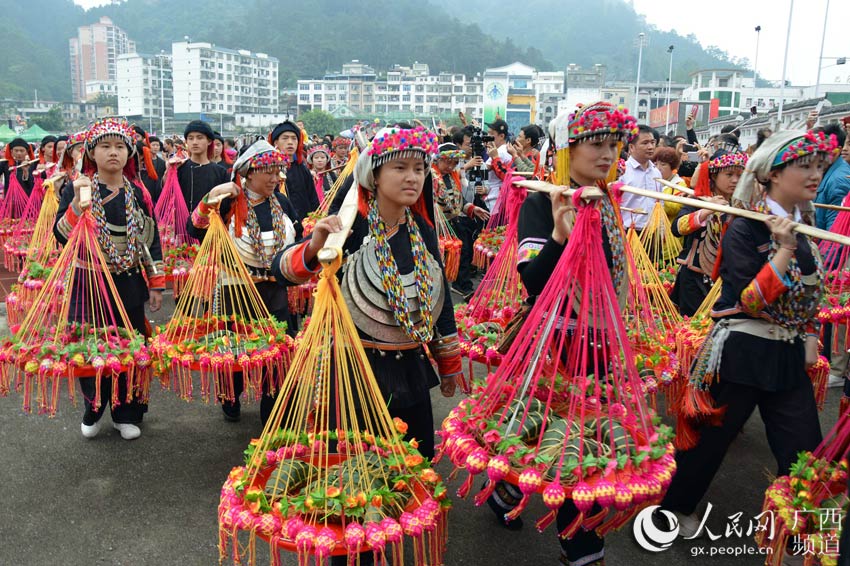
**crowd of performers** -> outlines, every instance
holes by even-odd
[[[676,454],[677,469],[662,506],[678,512],[683,531],[695,532],[698,522],[694,513],[742,426],[758,406],[779,475],[787,474],[799,451],[816,449],[822,438],[812,384],[805,370],[817,360],[820,331],[817,315],[823,290],[825,268],[813,240],[792,230],[792,220],[830,229],[836,210],[812,208],[812,202],[842,205],[850,187],[850,141],[844,128],[835,124],[804,131],[778,131],[744,152],[733,131],[707,140],[697,162],[690,161],[681,144],[697,140],[690,128],[684,137],[663,136],[636,121],[624,110],[602,102],[580,107],[549,133],[532,124],[513,134],[500,118],[484,127],[494,139],[477,155],[470,148],[473,127],[436,132],[401,122],[375,131],[354,164],[351,179],[336,196],[330,193],[356,142],[343,136],[310,137],[299,124],[286,120],[252,143],[234,144],[201,120],[188,123],[182,137],[159,139],[119,119],[104,119],[76,135],[45,138],[36,150],[20,138],[8,143],[0,168],[5,189],[17,182],[29,196],[35,179],[64,174],[54,229],[57,240],[64,243],[82,215],[81,190],[89,187],[99,244],[133,329],[150,337],[145,310],[159,311],[163,300],[162,249],[153,211],[168,173],[174,169],[190,217],[186,229],[191,236],[203,241],[213,208],[218,211],[269,312],[296,334],[300,321],[289,312],[286,288],[307,283],[321,269],[317,257],[329,235],[345,230],[334,210],[354,182],[359,186],[358,215],[344,243],[345,270],[354,270],[373,291],[343,285],[343,294],[391,415],[406,422],[424,457],[435,457],[431,388],[450,398],[465,381],[453,306],[473,293],[473,242],[498,204],[505,176],[519,172],[538,179],[563,179],[562,185],[599,187],[605,194],[599,206],[605,255],[613,284],[624,305],[630,275],[626,259],[626,229],[644,230],[652,199],[627,194],[618,201],[607,183],[616,179],[633,187],[679,193],[657,182],[660,177],[709,201],[770,214],[766,223],[689,206],[667,205],[673,235],[683,241],[671,297],[682,315],[692,316],[720,277],[722,288],[710,314],[716,322],[696,363],[709,365],[718,378],[706,389],[704,402],[721,416],[699,423],[695,445]],[[563,187],[561,191],[529,193],[519,213],[517,267],[530,305],[545,287],[571,235],[576,212]],[[604,538],[581,529],[561,542],[561,563],[577,566],[604,563]],[[453,284],[446,278],[435,226],[435,206],[462,243],[460,268]],[[111,406],[112,423],[124,439],[138,439],[147,405],[136,399]],[[522,529],[522,519],[503,519],[522,496],[516,485],[501,480],[487,501],[504,528]],[[92,407],[96,377],[79,379],[86,403],[80,430],[87,439],[98,436],[109,393],[99,408]],[[835,385],[845,385],[848,359],[844,339],[824,349]],[[305,234],[303,222],[330,195],[337,204]],[[234,399],[221,402],[225,418],[239,420],[242,382],[237,378]],[[558,513],[559,532],[578,512],[569,498]],[[275,399],[266,388],[259,408],[265,424]],[[479,167],[487,171],[481,183],[471,182],[468,172]],[[554,147],[568,148],[567,159],[552,159]],[[363,302],[364,292],[383,304]]]

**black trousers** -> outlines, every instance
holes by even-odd
[[[430,397],[425,397],[424,400],[414,405],[402,408],[393,408],[391,403],[389,409],[390,417],[402,419],[409,426],[404,440],[410,440],[415,438],[419,444],[419,450],[423,456],[429,459],[433,459],[435,451],[434,434],[435,433],[434,422]]]
[[[260,402],[260,414],[263,428],[271,415],[277,396],[270,393],[270,387],[268,379],[264,372],[262,386],[262,396]],[[233,373],[234,389],[234,401],[222,401],[225,407],[239,406],[239,399],[244,390],[244,377],[242,371]],[[296,332],[292,324],[290,314],[288,308],[277,311],[273,311],[269,313],[279,321],[289,321],[286,333],[294,337]]]
[[[676,452],[677,471],[662,504],[663,508],[691,515],[704,496],[722,463],[729,447],[757,406],[765,426],[769,447],[777,460],[777,475],[786,475],[797,458],[798,451],[813,450],[820,444],[822,437],[813,390],[809,378],[801,378],[796,389],[779,392],[769,392],[753,387],[721,380],[712,387],[711,392],[717,406],[726,406],[726,412],[721,426],[702,426],[699,443],[692,450]]]
[[[691,270],[684,266],[680,266],[675,283],[671,298],[678,308],[681,315],[686,316],[693,316],[701,305],[711,289],[711,285],[706,283],[704,275]]]
[[[96,411],[93,406],[93,402],[96,396],[96,377],[79,378],[80,387],[84,397],[85,411],[83,417],[83,424],[89,426],[98,422],[103,415],[107,406],[110,406],[111,417],[114,423],[134,424],[141,423],[145,412],[147,412],[147,404],[141,402],[134,398],[131,402],[126,401],[127,393],[126,374],[120,374],[117,380],[120,405],[111,405],[112,387],[113,381],[111,377],[101,377],[101,405]],[[126,311],[132,327],[143,335],[147,334],[146,316],[143,304]]]

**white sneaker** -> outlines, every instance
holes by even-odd
[[[121,436],[124,440],[131,440],[139,438],[141,435],[141,431],[139,427],[133,424],[125,423],[113,423],[113,427],[120,432]]]
[[[843,387],[845,381],[844,377],[838,375],[830,374],[828,384],[828,388]]]
[[[701,521],[700,517],[695,513],[688,515],[678,512],[674,512],[679,522],[679,536],[683,538],[689,538],[695,535],[700,527]]]
[[[99,433],[101,429],[101,422],[97,421],[92,425],[86,425],[85,423],[81,423],[81,431],[84,438],[91,439],[96,437]]]

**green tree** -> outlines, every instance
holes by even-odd
[[[33,116],[29,121],[38,125],[45,130],[55,132],[59,132],[64,131],[65,127],[64,119],[62,114],[62,110],[60,106],[52,106],[46,113]]]
[[[336,119],[329,113],[319,109],[315,109],[302,114],[298,116],[297,120],[303,121],[306,131],[310,134],[317,134],[321,136],[327,133],[335,133],[340,129]]]

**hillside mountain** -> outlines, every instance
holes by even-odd
[[[379,0],[313,0],[309,2],[290,0],[128,0],[84,12],[70,0],[0,0],[0,5],[8,33],[0,39],[0,97],[31,96],[32,88],[39,88],[39,98],[70,99],[68,39],[76,33],[77,26],[95,22],[100,16],[107,15],[136,42],[139,51],[158,53],[161,49],[170,50],[171,43],[187,36],[193,41],[206,41],[230,48],[243,48],[266,53],[279,58],[281,83],[293,86],[295,79],[317,77],[353,59],[359,59],[381,71],[395,63],[408,64],[416,61],[430,64],[431,72],[450,71],[474,75],[489,66],[497,66],[520,60],[542,69],[551,69],[552,65],[533,47],[520,48],[510,39],[495,40],[474,24],[462,23],[427,2]]]
[[[674,81],[687,82],[689,73],[701,68],[747,66],[747,59],[735,60],[716,47],[702,47],[694,35],[683,37],[675,32],[662,31],[650,24],[625,0],[524,0],[520,3],[505,3],[504,8],[494,10],[492,0],[429,0],[450,13],[471,23],[476,23],[498,39],[510,38],[518,45],[536,47],[560,69],[573,62],[587,68],[597,63],[606,64],[609,79],[635,80],[638,52],[636,45],[639,32],[645,32],[650,43],[644,48],[641,75],[644,80],[666,80],[669,69],[668,45],[674,45]],[[682,12],[682,17],[691,17],[687,9]]]

